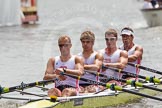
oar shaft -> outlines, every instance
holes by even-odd
[[[10,99],[21,100],[25,100],[29,101],[30,99],[23,98],[11,97],[4,96],[0,96],[0,98],[6,99]]]
[[[23,94],[36,96],[42,97],[46,97],[48,95],[38,94],[37,94],[26,92],[18,90],[14,90],[21,93],[19,94],[25,95]]]
[[[155,87],[144,85],[142,85],[142,87],[153,90],[162,92],[162,89],[157,88]]]
[[[15,91],[16,90],[23,90],[24,89],[33,87],[37,85],[46,85],[52,83],[58,79],[52,79],[50,80],[45,80],[31,83],[26,84],[22,82],[20,85],[11,87],[0,87],[0,94],[11,92]]]
[[[162,75],[162,72],[157,70],[153,69],[143,66],[142,66],[138,64],[128,63],[128,65],[142,69],[148,71]]]
[[[130,93],[141,96],[148,98],[157,100],[162,101],[162,98],[160,98],[148,95],[137,92],[131,90],[123,89],[122,90],[122,91]]]
[[[162,81],[159,81],[161,80],[153,77],[148,77],[140,75],[135,74],[125,71],[117,69],[104,66],[103,67],[103,68],[113,70],[115,72],[119,72],[124,73],[129,76],[141,78],[142,79],[146,79],[144,80],[149,81],[154,83],[158,83],[162,84]]]

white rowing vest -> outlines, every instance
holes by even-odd
[[[84,58],[82,53],[79,53],[78,56],[82,57],[84,60],[84,64],[88,65],[93,64],[94,64],[96,53],[97,55],[97,52],[93,52],[87,59]],[[82,77],[83,78],[89,79],[96,80],[96,76],[89,73],[85,73]],[[82,81],[80,81],[79,84],[85,84],[88,82]]]
[[[140,70],[137,68],[133,66],[127,65],[124,69],[124,71],[126,71],[134,74],[139,73]],[[135,49],[137,46],[138,45],[134,45],[129,51],[128,49],[128,56],[132,55],[133,53],[134,55]],[[141,64],[141,60],[139,59],[135,60],[137,61],[131,62],[129,63],[137,64]],[[123,45],[119,47],[121,48],[119,49],[124,50],[124,46]]]
[[[60,68],[74,69],[75,67],[75,56],[72,56],[68,61],[64,62],[61,61],[60,56],[56,56],[55,58],[55,62],[54,67],[55,69]],[[56,87],[63,85],[69,85],[75,87],[76,87],[76,79],[66,76],[66,80],[60,81],[56,81]]]
[[[103,56],[104,60],[102,61],[105,63],[117,63],[119,60],[121,51],[122,50],[118,49],[111,55],[110,56],[106,54],[105,49],[103,49],[99,51]],[[106,71],[102,71],[102,73],[108,76],[112,76],[116,78],[117,78],[121,75],[119,73],[109,69],[104,70]]]

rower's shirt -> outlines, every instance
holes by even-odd
[[[127,65],[124,69],[124,71],[126,71],[134,74],[139,73],[140,70],[137,68],[133,66]],[[133,55],[137,46],[136,44],[129,50],[128,51],[128,56]],[[141,60],[139,59],[135,60],[137,61],[131,62],[129,63],[137,64],[141,64]],[[124,46],[123,45],[119,47],[121,50],[124,50]]]
[[[108,56],[105,49],[103,49],[99,51],[103,56],[104,60],[103,59],[103,63],[117,63],[119,61],[121,50],[119,49],[116,50],[113,54],[109,55]],[[119,78],[120,74],[119,73],[109,69],[104,70],[106,71],[102,71],[101,70],[102,74],[108,75],[106,76],[111,76],[117,78]]]
[[[94,64],[95,59],[97,52],[93,52],[89,57],[85,59],[83,55],[83,53],[79,53],[78,56],[82,57],[84,60],[84,64],[88,65],[93,64]],[[96,76],[92,74],[88,73],[86,73],[81,77],[84,78],[89,79],[96,80]],[[79,81],[79,84],[90,84],[84,81]]]
[[[60,56],[56,56],[55,58],[55,62],[54,67],[55,69],[60,68],[74,69],[75,67],[75,56],[73,55],[68,61],[64,62],[61,61]],[[56,83],[56,87],[64,85],[68,85],[71,86],[76,87],[76,79],[66,76],[66,80],[60,81],[61,80],[57,81],[56,81],[55,85]]]

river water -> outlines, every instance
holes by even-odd
[[[67,34],[72,38],[72,42],[73,46],[71,52],[75,54],[81,51],[81,45],[79,39],[81,33],[85,30],[92,30],[96,36],[96,40],[94,48],[97,50],[101,49],[105,47],[104,37],[104,33],[108,28],[112,28],[116,29],[119,34],[122,27],[129,26],[133,28],[135,33],[135,42],[143,46],[144,50],[143,61],[143,65],[149,67],[159,70],[162,70],[162,49],[161,51],[162,43],[162,27],[155,27],[149,28],[147,25],[145,20],[140,10],[144,2],[137,0],[67,0],[69,1],[61,0],[38,0],[38,4],[39,22],[33,25],[25,25],[9,27],[1,27],[0,30],[0,83],[1,86],[12,86],[20,84],[22,82],[32,82],[42,80],[46,66],[47,61],[49,57],[59,55],[59,52],[57,44],[57,40],[60,35]],[[141,107],[148,108],[162,108],[162,102],[156,101],[149,99],[142,99],[140,102],[127,105],[128,106],[120,106],[117,108],[137,108]],[[144,75],[154,75],[154,74],[144,71],[140,71]],[[121,37],[119,37],[118,44],[119,46],[121,43]],[[158,97],[162,97],[160,93]],[[0,105],[3,108],[7,107]],[[155,76],[159,77],[158,75]]]

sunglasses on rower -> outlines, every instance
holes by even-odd
[[[106,37],[105,40],[108,41],[112,41],[116,40],[116,37]]]
[[[60,44],[58,45],[60,48],[64,47],[68,47],[69,44]]]

